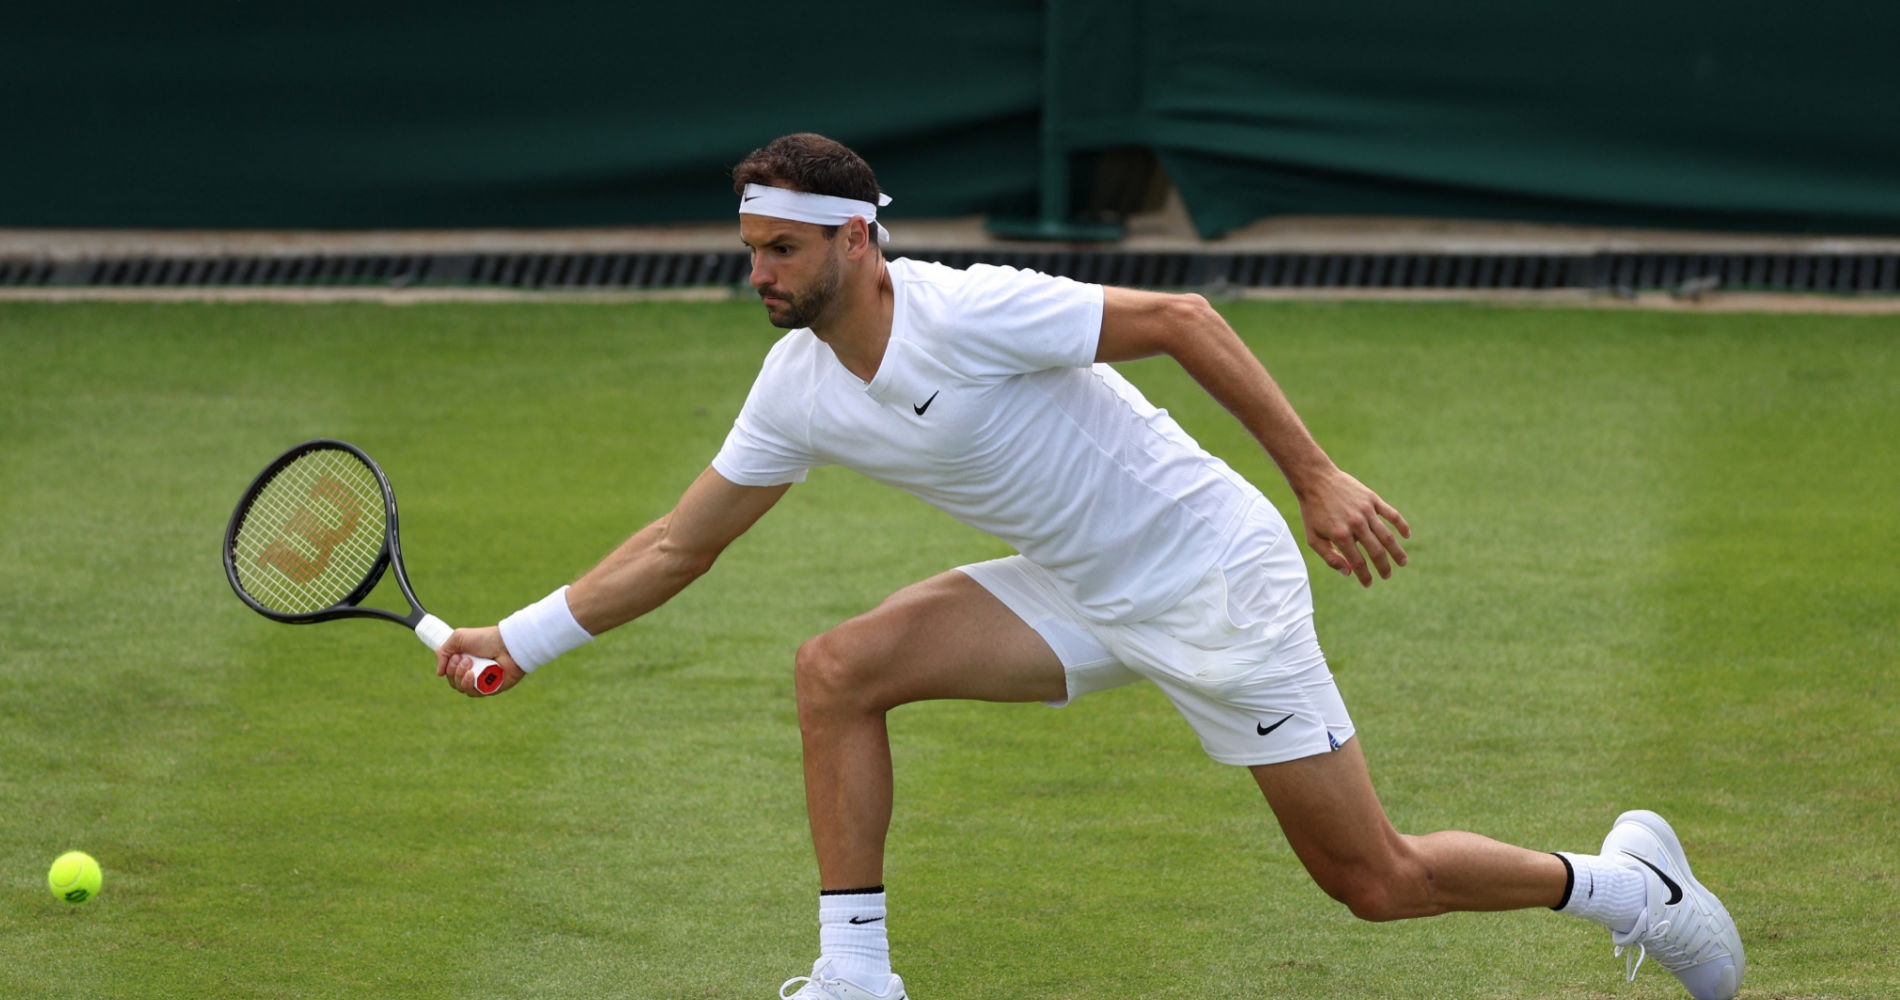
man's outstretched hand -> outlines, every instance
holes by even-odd
[[[1410,527],[1400,513],[1354,477],[1336,468],[1300,492],[1299,500],[1306,541],[1330,567],[1346,576],[1357,576],[1362,586],[1371,587],[1374,567],[1381,579],[1389,579],[1394,565],[1405,566],[1409,560],[1398,538],[1410,538]]]
[[[438,676],[445,678],[451,687],[470,697],[482,697],[474,687],[475,675],[473,656],[481,656],[499,662],[504,670],[502,683],[493,693],[498,694],[511,688],[525,676],[502,642],[498,627],[457,629],[436,652]]]

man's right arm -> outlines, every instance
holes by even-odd
[[[768,511],[789,488],[789,484],[767,487],[740,486],[708,467],[689,487],[673,510],[629,538],[568,589],[567,601],[576,621],[594,636],[641,616],[660,606],[708,570],[723,550]]]
[[[709,569],[727,546],[748,529],[786,493],[790,484],[755,488],[736,484],[709,467],[689,486],[672,511],[635,533],[566,590],[566,607],[581,628],[595,636],[641,616],[663,604]],[[501,663],[505,671],[501,691],[516,684],[525,674],[507,650],[498,627],[456,630],[437,652],[438,673],[464,694],[473,694],[471,662],[457,654],[484,655]]]

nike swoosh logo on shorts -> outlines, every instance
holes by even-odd
[[[1267,736],[1295,716],[1290,713],[1271,725],[1261,725],[1257,723],[1257,733],[1261,736]]]

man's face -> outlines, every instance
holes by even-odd
[[[753,215],[741,215],[742,240],[751,251],[750,282],[767,306],[769,322],[782,329],[810,327],[821,321],[835,300],[844,280],[840,252],[835,240],[826,240],[822,226]]]

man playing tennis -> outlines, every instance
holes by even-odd
[[[1701,1000],[1731,998],[1745,969],[1738,931],[1719,901],[1693,879],[1674,832],[1653,812],[1624,813],[1594,855],[1539,853],[1460,831],[1404,836],[1389,824],[1314,632],[1306,567],[1289,525],[1256,488],[1202,448],[1108,365],[1165,353],[1242,423],[1274,459],[1298,498],[1306,542],[1334,569],[1368,586],[1406,563],[1404,517],[1326,456],[1258,360],[1202,297],[1110,288],[988,265],[961,270],[882,256],[881,194],[871,169],[854,152],[826,138],[800,133],[758,149],[734,170],[743,239],[770,322],[789,331],[772,349],[723,447],[668,514],[639,531],[578,580],[488,629],[458,630],[438,652],[438,672],[469,693],[468,653],[493,657],[505,667],[504,690],[557,655],[658,607],[699,576],[813,466],[837,463],[899,488],[1014,546],[1019,555],[954,569],[910,586],[800,647],[795,670],[809,815],[821,882],[819,961],[780,992],[797,1000],[900,1000],[908,995],[888,956],[882,862],[894,795],[885,713],[904,703],[941,698],[1062,703],[1141,678],[1157,684],[1183,713],[1213,760],[1249,768],[1297,855],[1320,887],[1367,921],[1544,906],[1602,923],[1635,968],[1651,955]]]

